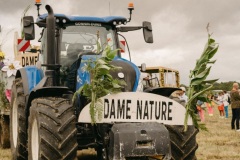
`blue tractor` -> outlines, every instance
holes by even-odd
[[[98,160],[149,159],[169,159],[173,158],[180,159],[194,159],[197,146],[195,136],[196,131],[193,127],[189,129],[188,133],[181,134],[185,108],[176,102],[166,97],[154,93],[157,89],[149,90],[153,93],[143,93],[136,92],[140,76],[139,68],[131,62],[121,58],[121,53],[119,52],[112,63],[113,65],[121,67],[121,70],[111,73],[113,77],[124,80],[127,84],[123,89],[121,93],[114,95],[107,95],[102,98],[104,105],[102,121],[95,124],[91,124],[91,119],[89,115],[89,107],[88,102],[85,97],[79,94],[75,101],[72,101],[73,93],[90,80],[92,76],[82,70],[87,60],[97,58],[97,46],[99,43],[103,49],[107,45],[114,49],[120,48],[119,44],[118,33],[143,29],[144,38],[147,43],[153,43],[151,22],[143,22],[143,26],[122,26],[131,20],[131,15],[133,8],[129,7],[130,13],[130,19],[117,16],[99,17],[67,16],[63,14],[54,14],[52,8],[48,5],[46,5],[47,14],[39,15],[35,23],[32,16],[27,16],[23,18],[24,31],[26,40],[32,40],[35,38],[34,23],[43,29],[41,35],[41,54],[40,62],[35,66],[28,66],[18,70],[15,80],[12,87],[12,95],[10,119],[10,135],[12,155],[14,160],[26,159],[33,160],[55,160],[59,159],[70,160],[77,158],[77,150],[90,148],[94,148],[97,152],[96,156]]]

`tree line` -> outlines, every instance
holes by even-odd
[[[213,83],[213,86],[211,90],[223,90],[230,91],[232,89],[233,83],[236,83],[236,81],[230,81],[228,82],[217,82]],[[187,86],[182,84],[179,86],[183,86],[187,88],[189,87]],[[239,84],[240,86],[240,83]]]
[[[216,82],[214,83],[213,86],[212,90],[223,90],[230,91],[232,89],[233,83],[236,83],[236,81],[230,81],[228,82],[218,82],[220,83]]]

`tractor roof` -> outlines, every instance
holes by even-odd
[[[151,73],[159,73],[160,71],[167,72],[174,72],[178,73],[179,71],[174,69],[161,66],[157,66],[155,67],[146,67],[146,71],[144,72]]]
[[[60,23],[64,18],[66,20],[66,24],[77,22],[85,22],[102,23],[108,23],[112,24],[115,20],[118,23],[120,21],[123,23],[127,21],[128,20],[124,17],[118,16],[113,16],[99,17],[83,16],[67,16],[63,14],[55,14],[53,15],[57,18],[55,19],[59,19]],[[39,16],[37,20],[37,24],[39,21],[40,23],[43,22],[43,23],[45,22],[48,15],[49,14],[43,14]]]

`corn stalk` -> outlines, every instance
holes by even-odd
[[[206,103],[207,99],[203,94],[207,91],[209,90],[213,87],[213,83],[217,81],[219,79],[207,80],[206,80],[208,75],[209,75],[211,68],[211,66],[207,66],[213,64],[217,61],[215,60],[211,60],[217,51],[219,46],[215,41],[216,40],[212,39],[210,34],[208,34],[208,40],[206,44],[200,59],[197,60],[195,68],[190,72],[190,82],[189,89],[187,94],[189,98],[189,99],[186,105],[186,111],[184,123],[184,131],[187,131],[187,124],[189,116],[191,117],[196,128],[203,129],[201,130],[206,130],[206,128],[204,124],[198,124],[198,122],[197,117],[195,113],[197,100],[200,100]]]
[[[120,69],[120,68],[113,65],[111,65],[111,63],[114,58],[115,57],[118,50],[112,50],[108,45],[104,50],[100,58],[99,59],[96,55],[96,59],[92,60],[92,59],[88,60],[83,70],[90,73],[91,77],[90,83],[86,83],[80,88],[75,92],[73,100],[73,102],[77,95],[82,95],[86,97],[90,102],[90,112],[92,123],[92,124],[96,123],[96,119],[101,120],[103,109],[103,103],[100,98],[108,94],[116,93],[121,91],[123,85],[127,85],[126,84],[125,82],[121,80],[115,79],[110,75],[110,72],[116,70]]]

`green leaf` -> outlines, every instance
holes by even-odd
[[[97,61],[98,63],[103,65],[107,64],[103,59],[99,58]]]
[[[192,86],[201,84],[206,78],[209,74],[211,67],[208,68],[199,74],[194,78],[191,80],[191,84]]]
[[[208,64],[213,64],[217,61],[215,60],[211,61],[209,61]]]
[[[120,88],[122,87],[118,84],[114,82],[112,82],[113,88]]]
[[[209,80],[203,81],[203,83],[208,84],[212,84],[218,81],[220,79],[212,79],[214,80]]]
[[[108,69],[103,68],[99,68],[98,73],[96,73],[102,76],[107,74],[108,73]]]
[[[197,100],[208,101],[208,100],[204,94],[205,92],[209,90],[213,87],[213,83],[217,81],[219,79],[210,80],[206,80],[206,79],[209,74],[211,69],[212,68],[207,66],[210,64],[214,64],[216,60],[211,60],[211,58],[215,55],[217,51],[219,46],[218,45],[215,41],[216,40],[212,39],[210,34],[208,34],[208,40],[200,57],[196,62],[196,64],[194,68],[190,73],[190,82],[189,89],[187,94],[189,99],[186,105],[186,112],[184,122],[184,131],[188,130],[187,129],[187,124],[189,115],[192,119],[193,123],[195,127],[203,130],[207,130],[206,125],[197,123],[199,122],[197,117],[195,113],[195,107]]]
[[[215,54],[218,50],[218,46],[214,46],[207,54],[208,54],[208,58],[211,59]]]
[[[102,117],[103,107],[102,103],[99,103],[101,97],[102,97],[108,94],[116,93],[121,91],[122,86],[126,84],[125,82],[120,80],[114,79],[110,73],[112,71],[113,71],[117,70],[122,68],[118,67],[111,64],[112,60],[113,60],[117,53],[117,50],[111,50],[111,46],[106,46],[102,53],[102,57],[94,59],[90,59],[86,62],[85,63],[84,68],[86,72],[89,72],[91,77],[90,84],[85,83],[82,88],[77,91],[76,91],[74,95],[79,92],[86,96],[88,100],[91,100],[90,104],[90,108],[89,112],[91,116],[92,124],[96,123],[96,118],[99,118],[98,119]],[[98,42],[97,47],[99,52],[101,50],[99,42]]]
[[[99,41],[97,39],[97,53],[100,53],[101,49],[101,47]]]
[[[99,64],[98,69],[100,69],[111,70],[109,69],[111,68],[106,65],[100,65]]]
[[[195,76],[200,74],[201,73],[206,70],[207,66],[207,62],[206,62],[204,63],[203,63],[199,66],[194,75],[195,75]]]

